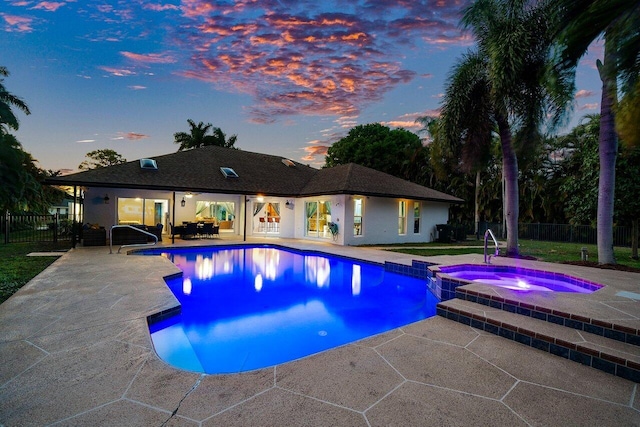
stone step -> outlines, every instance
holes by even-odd
[[[636,382],[640,382],[640,347],[592,333],[494,307],[462,299],[453,299],[437,304],[437,314],[441,316],[470,326],[523,344],[603,371]]]
[[[565,312],[540,305],[536,305],[521,301],[510,300],[491,293],[483,292],[481,287],[473,286],[456,287],[455,294],[455,299],[465,300],[477,303],[497,309],[521,315],[597,335],[624,343],[640,346],[640,330],[610,321],[604,321],[578,314]]]

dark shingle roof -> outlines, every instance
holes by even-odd
[[[293,161],[283,162],[283,157],[213,146],[208,146],[155,157],[158,170],[141,169],[139,160],[119,165],[96,169],[48,179],[45,183],[55,185],[75,185],[93,187],[107,187],[238,194],[258,194],[287,197],[338,194],[354,194],[387,197],[397,197],[458,203],[463,200],[360,165],[351,164],[320,170]],[[226,178],[220,171],[221,167],[230,167],[238,174],[239,178]]]
[[[361,165],[351,163],[319,170],[317,174],[312,178],[302,190],[301,195],[305,196],[327,194],[353,194],[369,196],[394,197],[436,201],[445,201],[455,203],[459,203],[464,200],[402,179]]]
[[[233,194],[257,194],[290,196],[296,194],[318,170],[294,161],[294,166],[287,166],[282,161],[282,157],[212,146],[205,147],[154,157],[158,166],[158,170],[147,170],[141,169],[139,160],[119,165],[85,171],[48,180],[49,184],[152,189],[200,192],[213,192]],[[232,168],[238,174],[239,178],[226,178],[220,171],[221,166]]]

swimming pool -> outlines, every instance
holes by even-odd
[[[443,281],[442,274],[471,283],[475,282],[520,291],[564,292],[581,293],[591,293],[603,287],[603,285],[563,274],[509,266],[475,265],[466,264],[461,265],[438,267],[439,272],[437,276]]]
[[[285,247],[262,246],[215,247],[145,250],[143,254],[163,254],[183,271],[182,277],[168,279],[167,284],[182,305],[180,314],[150,325],[151,338],[157,355],[169,364],[186,370],[211,374],[242,372],[283,363],[412,323],[435,315],[438,299],[428,290],[426,281],[390,272],[376,264],[318,253],[294,251]]]

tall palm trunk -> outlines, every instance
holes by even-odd
[[[496,114],[496,121],[498,125],[502,152],[503,162],[502,166],[506,189],[505,194],[505,220],[507,232],[507,248],[506,252],[507,256],[519,256],[518,241],[519,198],[518,179],[518,166],[516,154],[513,148],[511,131],[506,116],[500,114]]]
[[[613,248],[613,226],[616,158],[618,149],[618,143],[615,128],[613,108],[615,103],[617,86],[615,76],[611,69],[615,67],[614,48],[609,38],[605,36],[604,64],[598,62],[598,68],[602,84],[601,112],[599,142],[599,160],[600,164],[598,198],[597,219],[597,238],[598,260],[599,264],[616,264]]]
[[[478,237],[479,225],[479,202],[480,180],[480,169],[476,170],[475,187],[475,191],[474,195],[475,199],[474,210],[474,234]]]

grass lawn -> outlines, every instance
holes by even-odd
[[[521,256],[532,256],[541,261],[557,263],[576,262],[581,261],[581,248],[586,247],[588,252],[589,261],[597,262],[597,245],[588,245],[577,243],[566,243],[520,240],[519,242]],[[401,245],[396,245],[391,251],[423,256],[477,254],[483,254],[483,248],[476,248],[472,246],[483,246],[483,241],[473,240],[448,244],[431,243],[416,245],[404,245],[408,247],[403,249]],[[631,248],[615,247],[614,252],[618,264],[634,268],[640,269],[640,260],[631,259]],[[500,242],[503,253],[505,242]],[[451,246],[464,246],[460,248],[451,248]]]
[[[44,257],[26,257],[27,254],[33,252],[45,252],[50,251],[65,250],[70,247],[70,242],[53,243],[40,242],[36,243],[20,243],[0,244],[0,303],[2,303],[28,282],[51,264],[59,258],[50,256]]]

